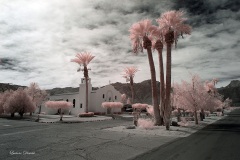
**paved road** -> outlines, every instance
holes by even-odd
[[[145,154],[137,157],[136,160],[196,160],[240,160],[240,108],[230,113],[227,117],[216,122],[193,134],[188,137],[180,139],[171,143],[164,145]]]
[[[166,137],[132,134],[102,130],[106,128],[124,125],[130,125],[133,121],[122,120],[118,119],[114,120],[78,123],[40,123],[28,121],[16,120],[9,120],[0,118],[0,159],[5,160],[25,160],[29,159],[40,160],[53,160],[57,159],[70,160],[123,160],[133,158],[148,151],[158,147],[177,138],[175,137]]]

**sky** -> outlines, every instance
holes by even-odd
[[[231,80],[240,80],[240,11],[240,4],[239,0],[120,0],[37,0],[0,0],[0,83],[9,83],[27,86],[32,82],[37,82],[42,89],[49,89],[57,87],[78,87],[80,80],[83,76],[83,72],[77,72],[79,65],[70,61],[78,53],[86,51],[92,53],[95,57],[89,65],[90,70],[89,73],[93,86],[98,87],[117,82],[126,83],[126,80],[122,77],[123,69],[129,66],[136,66],[140,69],[136,74],[134,80],[137,83],[145,80],[150,79],[150,70],[146,51],[137,55],[133,54],[131,44],[129,37],[129,29],[132,24],[144,19],[150,19],[154,25],[157,25],[156,20],[163,13],[170,10],[181,10],[185,12],[188,19],[186,23],[192,26],[192,34],[179,39],[177,47],[172,49],[172,82],[178,82],[189,79],[191,73],[198,74],[204,80],[219,79],[218,88],[229,84]],[[156,71],[157,80],[159,80],[158,56],[156,50],[153,55]],[[166,54],[166,50],[164,50],[164,58]]]

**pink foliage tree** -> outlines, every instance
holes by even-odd
[[[146,129],[153,129],[154,127],[154,123],[151,119],[147,119],[139,118],[137,123],[138,125],[138,127]]]
[[[137,122],[138,127],[146,129],[152,129],[154,126],[154,121],[150,118],[145,119],[143,118],[139,118]],[[146,109],[149,115],[152,115],[150,116],[154,117],[154,111],[153,106],[149,105],[146,107]]]
[[[110,109],[115,108],[122,108],[123,107],[123,103],[119,102],[103,102],[102,105],[103,108],[112,108]]]
[[[176,94],[176,102],[175,104],[177,108],[181,108],[185,110],[192,110],[194,113],[195,123],[198,124],[197,111],[200,110],[209,110],[211,111],[222,105],[221,98],[221,96],[212,95],[207,92],[206,91],[203,83],[198,75],[193,75],[190,82],[184,81],[181,82],[181,84],[175,83],[174,86],[174,91]]]
[[[121,108],[119,109],[123,108],[123,103],[119,102],[103,102],[102,105],[102,107],[108,109],[110,112],[111,110],[112,109],[117,108]],[[115,119],[113,115],[113,112],[111,112],[112,118]]]
[[[148,113],[152,116],[154,116],[154,111],[153,106],[149,105],[148,106],[146,109]]]
[[[48,95],[48,94],[45,90],[41,90],[38,84],[36,83],[31,83],[26,89],[27,92],[36,106],[37,107],[39,107],[39,115],[41,111],[41,105],[43,102],[44,101],[47,99]]]
[[[31,98],[23,88],[19,88],[15,91],[14,91],[6,101],[3,107],[4,107],[4,111],[7,113],[11,113],[12,118],[14,115],[14,113],[18,112],[22,118],[23,116],[23,114],[29,112],[34,112],[36,108]]]
[[[137,109],[142,110],[147,108],[148,106],[148,104],[136,103],[132,105],[133,110],[134,109]]]
[[[134,112],[133,111],[134,119],[133,117],[134,125],[137,126],[138,120],[140,116],[142,110],[147,108],[148,106],[148,104],[146,104],[136,103],[132,105],[133,110]]]
[[[230,108],[232,101],[232,100],[228,98],[224,100],[223,105],[223,109],[228,108]]]
[[[205,89],[206,89],[208,93],[213,93],[214,95],[217,91],[217,90],[215,86],[217,84],[218,80],[219,79],[214,78],[214,79],[211,80],[213,81],[205,81]]]
[[[60,109],[60,121],[62,121],[62,117],[63,117],[62,111],[63,109],[67,109],[73,106],[74,105],[70,102],[62,101],[47,101],[46,103],[45,101],[45,106],[49,108],[58,109]]]
[[[122,94],[121,97],[121,101],[124,105],[125,104],[127,99],[126,94]]]
[[[3,113],[4,113],[4,104],[5,104],[7,100],[11,95],[14,91],[12,90],[6,90],[5,92],[1,93],[0,100],[0,114]],[[14,116],[14,112],[11,116],[13,117]]]
[[[132,104],[131,100],[130,99],[129,97],[127,100],[127,104]]]

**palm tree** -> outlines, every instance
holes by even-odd
[[[134,102],[134,89],[133,85],[134,83],[133,79],[135,75],[135,74],[138,70],[138,68],[134,66],[130,66],[132,67],[127,67],[124,69],[124,73],[123,77],[126,78],[126,81],[130,81],[130,84],[132,96],[132,100],[131,101],[133,105]]]
[[[149,64],[150,68],[151,78],[152,98],[154,110],[155,124],[156,125],[161,125],[161,120],[159,107],[158,100],[157,88],[156,81],[156,73],[153,59],[152,52],[152,43],[150,39],[149,39],[151,34],[155,29],[154,25],[153,27],[150,20],[146,19],[132,25],[129,31],[130,31],[130,38],[132,42],[133,52],[137,54],[140,51],[138,50],[143,51],[143,48],[147,50]]]
[[[171,48],[174,41],[176,46],[178,38],[181,35],[186,34],[190,34],[191,32],[191,28],[188,24],[183,24],[186,20],[186,18],[183,18],[184,12],[180,11],[167,11],[169,12],[165,12],[157,21],[162,31],[167,45],[167,49],[166,76],[166,82],[165,99],[164,118],[166,129],[169,130],[170,126],[170,119],[171,109],[170,102],[171,82]]]
[[[86,108],[85,112],[88,113],[88,82],[89,78],[88,74],[88,70],[87,66],[90,62],[95,56],[92,56],[90,52],[81,52],[83,53],[78,53],[76,56],[76,58],[72,59],[71,62],[75,62],[79,64],[81,68],[81,65],[83,65],[83,70],[82,70],[84,74],[85,81],[86,87]],[[79,72],[82,69],[78,69]]]
[[[153,44],[152,47],[157,50],[158,54],[159,65],[160,77],[160,108],[160,112],[161,118],[162,118],[164,114],[163,110],[164,108],[165,92],[165,86],[164,75],[163,58],[162,54],[163,48],[163,41],[162,30],[156,26],[152,26],[155,27],[155,30],[152,32],[150,37]],[[163,124],[163,120],[161,120],[162,125]]]

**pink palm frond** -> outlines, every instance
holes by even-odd
[[[175,43],[176,43],[179,36],[185,34],[190,34],[192,29],[189,25],[183,23],[188,19],[184,18],[183,19],[184,13],[183,11],[169,11],[162,14],[162,15],[159,19],[155,20],[158,22],[159,26],[162,31],[164,35],[170,31],[168,30],[174,31],[174,37]]]
[[[139,70],[136,66],[132,66],[130,67],[126,67],[124,70],[124,72],[123,77],[127,79],[128,80],[131,76],[133,79],[137,71],[139,71]]]
[[[132,44],[133,51],[134,53],[138,53],[138,51],[143,51],[143,37],[146,36],[150,36],[151,34],[156,32],[157,27],[156,27],[152,25],[150,20],[146,19],[144,20],[143,20],[133,24],[130,28],[129,30],[130,34],[130,36],[129,36],[131,40]]]
[[[95,56],[91,55],[91,53],[89,52],[81,52],[83,53],[78,53],[76,56],[76,58],[72,59],[71,62],[75,62],[81,65],[87,66]]]

